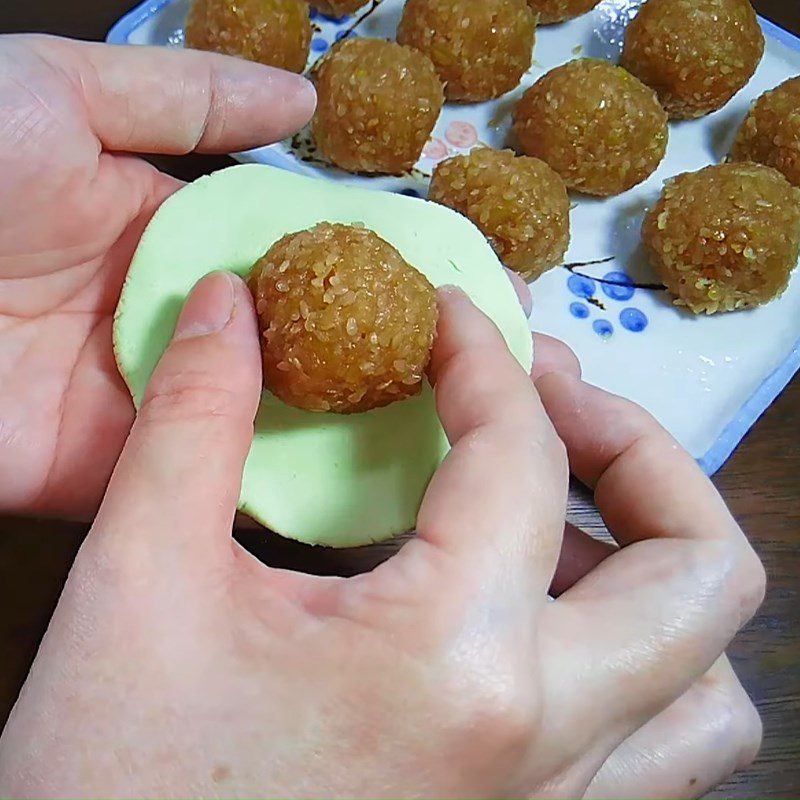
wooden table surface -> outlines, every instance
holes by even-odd
[[[731,647],[733,663],[761,711],[765,727],[764,749],[754,766],[712,795],[716,797],[800,797],[800,401],[800,380],[796,380],[767,412],[714,480],[764,560],[769,576],[768,596],[760,614]],[[56,601],[73,557],[86,531],[85,526],[49,521],[0,519],[0,726],[10,711]],[[135,4],[130,0],[5,0],[0,5],[0,32],[38,31],[89,39],[101,39],[119,16]],[[344,553],[311,550],[276,537],[247,533],[239,537],[267,563],[319,572],[346,574],[365,569],[387,555],[387,547]],[[755,0],[759,13],[800,34],[800,7],[797,0]],[[229,163],[222,158],[160,159],[160,165],[187,180]],[[603,527],[587,495],[577,492],[572,501],[571,518],[593,532]]]

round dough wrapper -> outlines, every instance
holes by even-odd
[[[187,186],[164,202],[144,233],[124,285],[114,324],[114,346],[118,365],[138,406],[155,366],[169,342],[185,298],[200,278],[212,271],[226,269],[243,276],[280,236],[326,221],[365,225],[396,247],[408,262],[424,273],[434,285],[457,284],[494,320],[520,364],[529,370],[533,358],[531,332],[511,284],[488,242],[473,224],[452,210],[419,199],[336,184],[261,165],[242,165],[223,170]],[[427,385],[421,396],[358,415],[321,414],[290,408],[265,391],[257,417],[253,444],[244,470],[239,509],[271,529],[300,542],[348,548],[385,540],[414,529],[418,510],[430,479],[450,448],[436,413],[432,389]]]

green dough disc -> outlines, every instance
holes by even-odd
[[[514,355],[527,370],[533,361],[530,328],[502,266],[482,234],[464,217],[442,206],[399,195],[356,188],[305,177],[267,166],[247,165],[229,168],[187,186],[164,203],[146,230],[131,265],[115,317],[114,344],[118,365],[138,406],[156,364],[168,344],[184,300],[197,281],[209,272],[224,269],[244,276],[278,238],[325,221],[365,225],[396,247],[406,260],[425,274],[433,285],[455,284],[463,288],[500,329]],[[427,484],[449,448],[435,410],[432,390],[427,385],[421,396],[358,415],[315,414],[289,407],[265,391],[256,422],[254,441],[245,468],[239,509],[278,533],[306,543],[342,547],[364,545],[412,530]]]

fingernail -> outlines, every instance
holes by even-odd
[[[311,108],[312,114],[315,109],[317,104],[317,93],[314,84],[309,80],[302,76],[297,76],[302,80],[298,84],[297,93],[300,100]]]
[[[511,282],[515,290],[526,317],[530,318],[532,311],[533,302],[530,288],[525,280],[519,274],[508,268],[504,267]]]
[[[235,302],[234,286],[230,275],[225,272],[215,272],[205,277],[195,286],[185,304],[177,323],[173,340],[177,341],[206,335],[220,331],[226,327],[233,314]]]
[[[309,117],[313,114],[317,103],[317,93],[314,84],[307,77],[275,68],[268,68],[270,72],[270,83],[274,91],[285,98],[283,102],[288,102],[296,108],[300,108],[307,112]]]
[[[463,289],[455,285],[443,285],[437,289],[437,295],[442,299],[450,301],[471,302],[470,299]]]

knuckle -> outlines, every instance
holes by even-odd
[[[701,694],[695,707],[695,714],[702,714],[701,724],[706,727],[710,720],[715,733],[714,741],[723,748],[722,752],[733,770],[743,769],[751,764],[756,758],[761,747],[763,732],[763,725],[758,711],[738,681],[733,677],[720,683],[713,682],[697,684]]]
[[[160,381],[158,385],[145,399],[139,411],[139,418],[151,424],[161,424],[212,418],[235,416],[241,405],[237,393],[218,385],[207,374],[194,372],[183,372]]]
[[[742,624],[753,618],[758,611],[764,600],[767,583],[766,571],[760,559],[752,548],[747,544],[740,556],[740,561],[736,583]]]
[[[508,754],[523,754],[530,746],[535,735],[536,715],[535,705],[521,693],[495,693],[485,698],[475,707],[474,724],[500,752]]]
[[[458,351],[449,358],[438,377],[440,382],[444,379],[448,384],[456,386],[472,386],[473,390],[482,393],[495,393],[498,382],[490,367],[496,362],[497,354],[496,348],[485,345],[481,345]]]
[[[463,716],[463,734],[473,740],[477,729],[493,751],[515,759],[526,753],[535,737],[540,714],[540,704],[529,680],[509,674],[501,676],[496,673],[490,676],[482,668],[473,674],[465,691],[458,692],[461,697],[467,697],[466,712]]]
[[[629,438],[634,442],[639,439],[644,439],[646,444],[663,444],[664,437],[672,440],[666,430],[649,411],[635,402],[621,398],[614,398],[616,423],[623,427]]]
[[[202,145],[209,147],[215,145],[222,137],[225,126],[226,105],[220,98],[220,78],[213,64],[208,64],[206,80],[208,90],[204,93],[195,93],[187,85],[184,92],[190,95],[186,98],[189,102],[193,101],[201,105],[200,114],[192,115],[192,119],[201,119],[200,124],[189,134],[190,144],[189,153]]]
[[[736,719],[736,730],[739,743],[739,749],[737,763],[737,769],[744,769],[754,762],[761,748],[763,736],[763,724],[758,710],[748,697],[742,692],[735,702],[734,714]]]
[[[695,574],[698,587],[722,604],[727,618],[734,627],[730,632],[732,636],[755,615],[764,599],[766,584],[765,570],[760,560],[747,541],[739,537],[723,540],[707,541],[694,548],[691,571]]]

